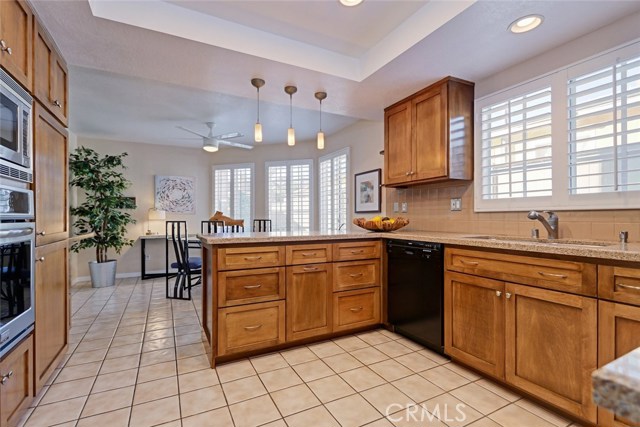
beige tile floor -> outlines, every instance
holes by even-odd
[[[384,330],[368,332],[221,365],[215,371],[208,367],[199,320],[200,293],[196,289],[194,301],[166,300],[163,280],[141,282],[135,279],[126,279],[113,288],[93,289],[87,284],[73,286],[71,344],[65,359],[33,403],[21,424],[28,427],[46,426],[83,427],[157,426],[174,427],[244,427],[261,426],[316,427],[397,426],[550,427],[570,426],[571,422],[459,366],[411,341]]]

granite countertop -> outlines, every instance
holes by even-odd
[[[597,370],[592,374],[593,392],[593,399],[596,404],[612,411],[618,415],[634,422],[640,422],[640,347]]]
[[[363,231],[346,231],[323,233],[318,231],[306,232],[267,232],[223,233],[198,236],[203,243],[215,245],[258,243],[307,242],[334,240],[348,240],[374,238],[379,238],[423,241],[462,246],[479,247],[546,254],[553,254],[588,258],[635,262],[640,262],[640,243],[621,244],[616,242],[601,242],[560,239],[555,242],[550,242],[543,239],[535,240],[524,238],[504,236],[484,236],[480,233],[457,233],[418,231],[399,231],[387,233]]]

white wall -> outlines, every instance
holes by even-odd
[[[253,150],[223,148],[217,153],[206,153],[200,148],[182,148],[139,143],[93,139],[79,136],[76,145],[92,148],[103,154],[118,154],[127,151],[125,176],[133,183],[126,194],[136,198],[138,208],[132,214],[138,222],[128,227],[128,238],[136,240],[134,246],[124,249],[119,259],[118,270],[119,275],[134,275],[140,273],[140,242],[138,237],[144,234],[149,226],[147,218],[148,209],[154,206],[154,175],[167,175],[195,176],[197,190],[196,215],[189,215],[167,213],[167,220],[187,220],[190,232],[198,232],[202,221],[212,216],[211,173],[213,165],[244,163],[255,163],[255,217],[265,217],[265,174],[264,165],[266,161],[301,159],[314,159],[314,177],[317,177],[317,158],[346,147],[351,147],[351,166],[350,191],[353,191],[353,174],[382,167],[384,158],[379,153],[383,148],[383,122],[360,121],[336,134],[327,136],[325,150],[316,150],[315,141],[298,142],[295,147],[289,147],[285,144],[259,145]],[[147,242],[148,253],[152,256],[147,263],[147,271],[164,271],[164,249],[163,240]],[[87,250],[72,257],[72,278],[85,278],[88,274],[87,262],[93,260],[93,251]],[[163,222],[150,224],[152,231],[163,233]],[[350,200],[352,216],[354,208]],[[315,205],[317,211],[317,190]],[[314,229],[318,220],[316,214]]]

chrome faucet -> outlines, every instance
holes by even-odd
[[[549,214],[548,220],[544,218],[545,217],[538,212],[533,210],[529,212],[527,217],[532,220],[539,220],[548,232],[548,239],[558,239],[558,216],[554,212],[550,211],[543,211]]]

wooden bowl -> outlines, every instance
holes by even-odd
[[[397,230],[404,227],[411,222],[407,219],[402,217],[397,217],[393,223],[389,222],[382,222],[380,223],[369,220],[365,218],[357,218],[353,219],[353,223],[359,227],[370,231],[383,232],[388,232]]]

